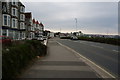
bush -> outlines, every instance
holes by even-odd
[[[97,37],[89,37],[91,38],[82,36],[77,38],[80,40],[84,40],[96,42],[104,43],[116,45],[120,45],[120,39],[111,38],[107,38]]]
[[[44,56],[46,55],[46,51],[47,47],[39,42],[40,41],[24,41],[24,43],[20,44],[15,44],[10,47],[6,47],[9,49],[7,50],[3,48],[2,51],[2,76],[3,80],[5,78],[13,78],[17,75],[20,74],[21,70],[26,67],[31,60],[35,58],[37,57],[35,56]]]

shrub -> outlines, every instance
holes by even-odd
[[[120,39],[111,38],[107,38],[97,37],[86,37],[82,36],[77,38],[80,40],[84,40],[96,42],[104,43],[116,45],[120,45]]]
[[[37,56],[44,56],[46,55],[46,51],[47,47],[39,42],[40,41],[24,41],[24,43],[19,44],[15,44],[10,47],[6,47],[10,50],[7,50],[3,48],[2,51],[2,60],[3,58],[2,63],[2,75],[3,79],[6,78],[13,78],[17,75],[20,74],[21,70],[27,66],[29,62]]]

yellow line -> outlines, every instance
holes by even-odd
[[[56,41],[56,42],[62,46],[67,48],[72,51],[76,53],[83,58],[91,63],[96,66],[103,71],[113,78],[117,78],[116,77],[109,73],[109,72],[102,68],[98,65],[93,62],[85,57],[74,50],[60,43]]]

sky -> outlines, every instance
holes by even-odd
[[[118,3],[116,2],[67,2],[69,1],[65,2],[26,2],[28,1],[22,3],[26,6],[25,7],[26,12],[32,12],[32,14],[33,18],[34,18],[40,22],[42,22],[44,25],[46,30],[49,30],[55,32],[68,32],[81,31],[86,34],[118,34]],[[76,26],[76,22],[75,18],[77,18],[77,29]]]

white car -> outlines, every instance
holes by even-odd
[[[77,40],[79,39],[75,36],[72,36],[71,39],[73,40]]]
[[[38,37],[37,40],[43,41],[44,40],[43,37]]]

